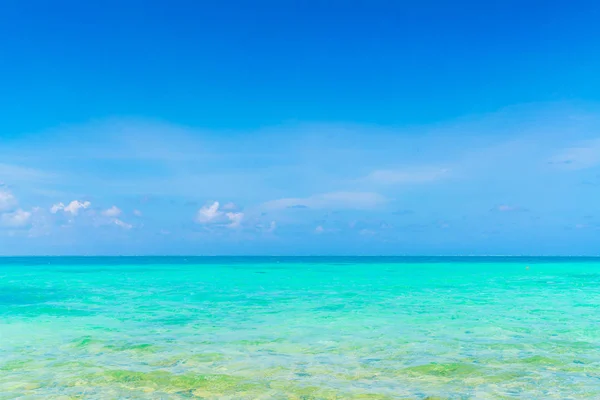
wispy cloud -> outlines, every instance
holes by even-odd
[[[270,201],[265,203],[264,207],[268,209],[304,208],[319,209],[335,208],[338,209],[367,209],[377,207],[382,205],[390,200],[381,194],[370,192],[332,192],[312,196],[304,198],[284,198]]]
[[[564,169],[575,170],[585,169],[600,165],[600,139],[596,139],[581,143],[577,146],[567,148],[555,156],[550,159],[549,164],[557,166]]]
[[[12,193],[12,192],[7,189],[2,189],[0,186],[0,212],[2,211],[6,211],[14,209],[17,206],[18,202],[16,198]]]
[[[9,213],[5,213],[0,216],[0,223],[3,227],[12,228],[22,228],[30,225],[31,217],[31,212],[25,211],[19,208],[13,212]]]
[[[3,188],[4,184],[0,184],[0,227],[12,229],[18,229],[32,227],[32,212],[40,211],[38,207],[34,207],[31,211],[27,211],[18,206],[20,201],[8,189]]]
[[[240,226],[242,221],[244,217],[244,213],[240,212],[228,212],[224,215],[228,218],[230,222],[227,226],[231,228],[236,228]]]
[[[12,164],[0,163],[0,181],[4,180],[8,181],[9,180],[22,183],[25,182],[47,182],[55,180],[59,177],[55,174],[38,169],[19,165]]]
[[[267,233],[274,233],[277,229],[278,225],[276,221],[272,220],[268,223],[261,222],[257,222],[254,226],[256,232]]]
[[[309,207],[305,205],[301,204],[294,204],[296,205],[291,205],[286,208],[290,209],[308,209]]]
[[[231,202],[229,202],[225,204],[220,208],[223,210],[236,210],[238,208],[235,203]]]
[[[132,229],[133,226],[130,224],[123,221],[119,219],[115,218],[113,221],[115,225],[127,230]]]
[[[527,211],[527,209],[517,206],[505,204],[501,204],[492,208],[490,211],[507,213],[508,212],[522,212]]]
[[[113,205],[113,206],[108,209],[105,210],[101,213],[105,216],[110,217],[117,217],[123,212],[119,208]]]
[[[324,225],[317,225],[313,231],[313,233],[318,235],[325,234],[338,234],[342,231],[340,228],[336,227],[331,227]]]
[[[362,229],[377,232],[372,241],[403,237],[410,243],[410,224],[419,225],[423,243],[440,243],[448,237],[435,237],[448,220],[457,239],[468,239],[482,231],[508,232],[513,227],[528,228],[517,212],[526,210],[514,204],[526,204],[550,224],[564,213],[594,213],[598,186],[580,184],[598,181],[596,168],[600,167],[599,118],[569,119],[558,105],[545,112],[539,105],[526,110],[508,110],[420,127],[382,127],[323,123],[294,125],[225,133],[149,121],[115,120],[48,134],[41,133],[28,140],[24,138],[0,143],[0,178],[10,186],[0,186],[0,213],[8,221],[27,219],[23,213],[30,212],[29,223],[52,235],[74,235],[68,241],[93,243],[96,237],[89,228],[98,227],[97,235],[135,238],[139,243],[165,229],[176,239],[198,234],[209,240],[241,239],[302,242],[303,236],[316,242],[344,246],[348,237],[358,238]],[[318,225],[325,233],[338,232],[322,241],[311,235]],[[385,229],[374,222],[389,217],[393,226]],[[457,222],[456,215],[467,215],[478,223]],[[368,221],[348,229],[349,221]],[[42,212],[33,211],[33,204],[43,207]],[[140,196],[153,199],[141,205]],[[196,243],[185,249],[196,251]],[[299,248],[289,243],[290,251]]]

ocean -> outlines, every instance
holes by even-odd
[[[211,257],[42,257],[38,258],[0,258],[0,399],[514,399],[600,399],[600,258],[343,258]]]

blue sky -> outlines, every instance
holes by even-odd
[[[600,35],[600,6],[597,2],[521,1],[488,2],[444,1],[299,2],[295,1],[151,2],[10,1],[3,5],[0,27],[0,74],[2,81],[0,131],[0,254],[286,254],[432,255],[447,254],[598,254],[600,231]]]

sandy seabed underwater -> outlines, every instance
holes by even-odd
[[[0,399],[386,399],[600,399],[600,259],[431,258],[63,258],[0,258]]]

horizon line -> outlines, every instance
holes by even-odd
[[[129,255],[103,255],[83,254],[79,255],[75,254],[57,255],[4,255],[0,254],[0,258],[56,258],[60,257],[67,258],[104,257],[109,258],[139,258],[143,257],[184,258],[326,258],[346,258],[350,257],[355,258],[600,258],[600,255],[167,255],[153,255],[149,254]]]

